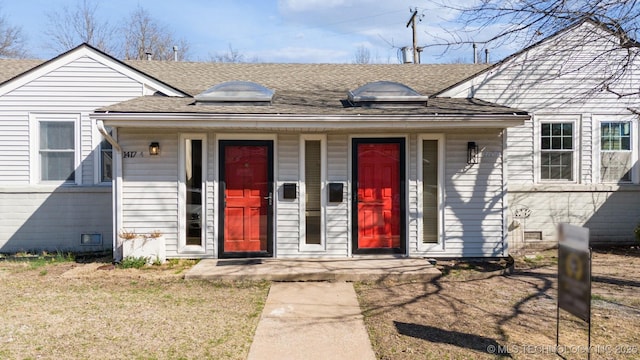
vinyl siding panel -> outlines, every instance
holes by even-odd
[[[94,186],[94,155],[99,142],[94,126],[88,116],[94,109],[126,100],[142,95],[142,85],[137,82],[89,57],[84,56],[70,62],[0,97],[0,186],[3,190],[0,195],[0,201],[2,225],[0,229],[0,251],[13,251],[31,249],[90,251],[112,248],[112,196],[110,187]],[[75,174],[80,177],[83,186],[52,188],[30,183],[30,168],[37,168],[37,164],[30,164],[31,140],[36,134],[30,134],[29,113],[80,115],[79,148],[81,163]],[[79,245],[81,233],[102,233],[103,245],[98,247]]]
[[[143,234],[158,230],[164,235],[166,242],[167,257],[174,257],[178,255],[178,155],[178,137],[175,133],[162,132],[139,131],[128,129],[120,129],[118,135],[120,144],[124,152],[145,152],[144,156],[123,159],[122,204],[122,214],[123,218],[122,229]],[[148,155],[148,146],[151,141],[158,141],[161,145],[161,151],[160,155],[152,157]]]
[[[278,177],[276,185],[277,192],[275,197],[277,206],[275,215],[276,221],[276,244],[277,248],[276,252],[278,257],[294,257],[298,255],[300,232],[300,187],[298,182],[299,176],[299,136],[296,134],[279,134],[276,148],[273,155],[277,157],[278,170],[277,171]],[[283,199],[283,183],[297,183],[296,189],[297,193],[296,199]]]
[[[509,172],[509,184],[525,184],[532,183],[534,179],[534,129],[533,120],[527,120],[524,125],[519,126],[507,129],[507,152],[506,156]]]
[[[523,231],[540,231],[545,242],[555,243],[557,224],[564,222],[589,227],[592,243],[627,243],[633,240],[632,231],[639,218],[637,185],[611,186],[607,184],[598,184],[599,130],[598,120],[631,121],[635,130],[638,125],[637,115],[628,109],[638,109],[637,96],[620,96],[616,94],[635,94],[640,86],[640,63],[635,59],[630,63],[626,62],[627,49],[618,49],[620,39],[588,22],[513,58],[482,75],[461,84],[442,94],[442,96],[472,97],[528,111],[533,115],[533,120],[517,127],[508,129],[508,154],[510,242],[523,245]],[[576,119],[578,153],[574,158],[578,163],[575,185],[567,185],[536,182],[537,153],[539,149],[539,129],[541,120],[562,120],[569,118]],[[531,216],[525,219],[513,219],[513,213],[521,208],[531,209]],[[627,72],[605,88],[604,82],[624,66]],[[635,181],[639,179],[637,150],[634,155]],[[639,134],[632,130],[632,144],[638,142]]]
[[[595,28],[592,24],[586,23],[580,27],[552,39],[527,52],[521,54],[499,67],[492,69],[485,80],[472,86],[471,94],[476,97],[501,104],[527,110],[531,112],[548,112],[552,110],[564,113],[590,113],[594,109],[605,109],[609,112],[617,113],[636,102],[631,97],[621,98],[609,91],[601,91],[601,83],[622,64],[627,51],[623,49],[615,50],[619,45],[619,39],[600,29]],[[612,85],[612,90],[621,93],[638,91],[636,85],[640,79],[639,64],[630,64],[631,70],[616,85]],[[605,52],[607,56],[597,56]]]
[[[101,251],[111,249],[112,245],[112,234],[111,189],[107,187],[63,187],[55,189],[24,187],[0,187],[0,217],[1,221],[0,232],[0,252],[7,253],[22,251]],[[97,233],[102,235],[102,245],[94,246],[80,245],[81,233]]]
[[[142,85],[137,82],[89,57],[84,56],[0,97],[0,162],[17,161],[26,165],[8,168],[4,166],[0,167],[0,184],[24,185],[29,183],[29,113],[58,113],[81,114],[80,134],[81,154],[81,169],[78,173],[82,178],[82,184],[94,184],[94,150],[99,143],[98,139],[93,139],[94,129],[88,114],[97,108],[130,99],[142,95]],[[5,151],[11,148],[11,152]]]
[[[581,135],[579,140],[580,148],[580,182],[584,184],[589,184],[594,182],[593,165],[593,151],[595,150],[593,146],[593,132],[595,131],[600,132],[598,126],[594,126],[593,119],[591,114],[583,114],[581,120],[580,133]]]
[[[339,203],[327,203],[326,212],[326,240],[327,256],[337,256],[344,257],[349,256],[350,226],[349,200],[350,198],[349,175],[348,171],[349,163],[349,139],[347,134],[329,134],[327,137],[327,178],[328,182],[343,183],[343,201]]]
[[[325,251],[308,251],[300,250],[301,223],[300,214],[300,201],[305,197],[300,191],[300,161],[299,157],[300,139],[300,134],[279,134],[278,139],[277,159],[278,167],[278,180],[277,184],[278,196],[276,219],[277,225],[276,235],[277,257],[348,257],[348,243],[349,239],[348,230],[349,226],[347,192],[348,140],[347,135],[328,135],[327,140],[327,176],[330,182],[344,182],[345,193],[344,200],[341,204],[328,203],[326,208],[325,235]],[[288,182],[298,183],[296,200],[282,199],[282,185]]]
[[[499,129],[491,132],[468,134],[445,134],[445,161],[444,188],[445,196],[443,236],[445,245],[440,249],[427,251],[412,250],[418,248],[417,242],[421,239],[420,234],[411,235],[410,243],[412,251],[411,255],[442,257],[498,257],[507,255],[504,228],[503,213],[505,204],[504,199],[506,195],[503,184],[502,138]],[[480,147],[479,164],[467,165],[467,145],[468,141],[475,141]],[[422,213],[417,209],[410,209],[410,213]],[[417,192],[417,187],[410,188],[410,192]],[[415,195],[409,194],[410,199]]]
[[[568,186],[560,188],[546,186],[522,186],[510,190],[509,196],[510,212],[509,211],[510,239],[515,245],[523,244],[523,231],[540,231],[544,242],[556,243],[557,239],[556,229],[559,223],[568,223],[589,228],[591,244],[623,243],[628,244],[634,243],[633,230],[640,218],[640,186],[636,185],[613,186],[597,185],[589,186]],[[514,219],[514,211],[523,208],[529,209],[532,213],[527,219]],[[521,226],[515,226],[514,220],[518,221]]]
[[[578,159],[580,167],[579,182],[587,184],[596,180],[592,172],[594,147],[592,143],[592,133],[599,130],[592,120],[593,115],[626,115],[633,117],[628,108],[637,108],[638,104],[635,96],[620,97],[612,92],[602,90],[602,82],[623,64],[627,50],[615,50],[620,40],[599,29],[595,29],[591,23],[585,23],[581,27],[550,40],[527,52],[521,54],[491,70],[446,92],[442,96],[464,97],[469,96],[503,105],[525,110],[534,115],[534,121],[508,130],[508,149],[509,179],[512,185],[529,184],[535,182],[533,159],[535,133],[534,128],[539,126],[538,115],[550,120],[554,117],[577,116],[580,120],[576,130],[580,132],[579,142],[581,153]],[[640,82],[640,62],[630,63],[625,76],[610,87],[617,93],[636,93]],[[603,53],[607,56],[596,56]]]

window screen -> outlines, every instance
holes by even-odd
[[[75,126],[73,121],[42,121],[40,124],[40,142],[39,146],[41,171],[41,180],[46,181],[55,181],[59,180],[73,182],[75,179]]]
[[[601,181],[606,182],[631,182],[632,159],[631,152],[631,126],[630,122],[602,122],[600,127],[601,133],[600,171]]]
[[[305,143],[305,206],[306,234],[306,244],[321,244],[321,142],[318,140],[307,140]]]
[[[438,150],[438,140],[423,140],[422,155],[422,162],[423,210],[423,243],[438,243]]]

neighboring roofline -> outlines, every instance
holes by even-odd
[[[63,65],[55,66],[60,63],[67,57],[71,56],[76,53],[80,53],[87,51],[114,63],[136,74],[141,78],[137,80],[144,83],[143,78],[147,82],[161,89],[160,91],[170,96],[189,96],[187,93],[167,83],[145,73],[102,51],[86,43],[83,43],[75,47],[28,70],[14,76],[0,84],[0,96],[4,95],[27,83],[28,83],[53,70]],[[34,75],[34,79],[30,79],[30,75]]]
[[[161,128],[179,128],[183,127],[245,129],[289,128],[294,129],[332,129],[336,131],[350,129],[371,129],[386,130],[442,128],[505,128],[522,125],[525,121],[530,119],[530,115],[519,114],[515,112],[511,114],[440,114],[394,115],[385,114],[375,115],[364,115],[360,114],[346,115],[310,115],[288,114],[247,114],[173,113],[94,113],[89,114],[91,119],[104,121],[105,125],[118,127]]]
[[[517,57],[546,42],[586,23],[590,23],[610,33],[615,36],[620,38],[621,41],[626,40],[622,38],[621,34],[613,30],[605,24],[592,18],[586,17],[556,32],[533,44],[522,49],[517,52],[510,55],[498,62],[472,75],[429,96],[431,98],[436,97],[454,88],[479,76],[489,72],[499,67]],[[632,39],[625,39],[628,41],[640,46],[640,43]]]

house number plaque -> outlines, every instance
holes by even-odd
[[[123,157],[124,159],[129,158],[144,157],[144,152],[140,151],[124,151],[123,153]]]

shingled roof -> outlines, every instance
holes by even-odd
[[[29,59],[0,59],[0,84],[1,84],[45,62],[43,60]]]
[[[526,114],[521,111],[474,99],[429,99],[426,107],[408,107],[363,109],[346,105],[347,92],[368,83],[378,81],[390,81],[405,84],[426,97],[486,68],[486,64],[423,64],[419,65],[357,64],[273,64],[257,63],[245,64],[139,61],[125,61],[128,65],[194,96],[217,84],[236,80],[256,82],[276,91],[272,106],[212,105],[196,106],[193,98],[173,98],[158,96],[146,96],[99,109],[98,112],[155,113],[276,114],[333,114],[337,115],[368,114]]]
[[[349,91],[370,82],[386,80],[402,83],[414,89],[423,95],[430,95],[486,68],[486,64],[444,64],[440,65],[386,64],[286,64],[246,63],[241,64],[152,61],[124,61],[129,65],[143,72],[180,89],[193,96],[221,82],[237,80],[256,82],[277,91],[298,91],[302,92],[319,91],[333,91],[345,94]]]
[[[244,63],[240,64],[195,62],[147,61],[124,61],[125,64],[156,79],[184,92],[192,97],[176,98],[161,96],[145,96],[98,109],[97,112],[146,113],[162,112],[167,113],[292,114],[385,114],[525,114],[525,112],[474,99],[429,99],[426,107],[410,107],[375,109],[364,109],[345,105],[348,92],[368,83],[378,81],[393,81],[409,86],[422,95],[429,96],[457,83],[487,68],[487,64],[318,64]],[[194,106],[194,96],[217,84],[233,80],[252,81],[274,90],[276,94],[272,106],[234,106],[212,105]],[[1,59],[0,64],[0,84],[44,63],[43,60],[21,59]]]

